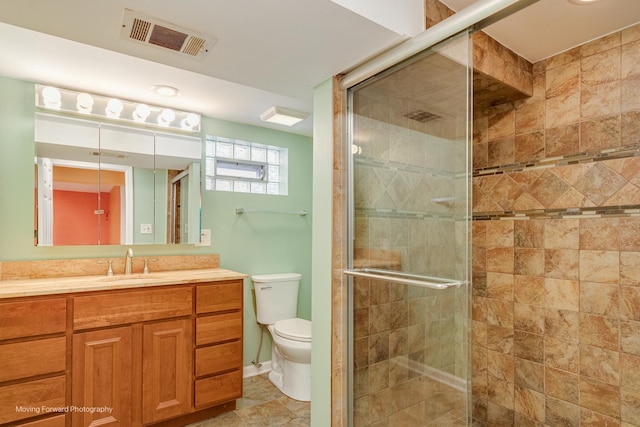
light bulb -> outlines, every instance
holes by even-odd
[[[194,127],[200,124],[200,116],[194,113],[189,113],[186,118],[186,122],[189,126]]]
[[[185,130],[191,131],[195,127],[199,125],[200,123],[200,116],[194,113],[189,113],[181,122],[181,128]]]
[[[43,101],[46,108],[50,108],[59,109],[61,105],[61,95],[60,91],[56,88],[49,86],[43,88],[42,93]]]
[[[81,113],[87,114],[91,112],[93,107],[94,102],[93,98],[90,94],[86,93],[79,93],[77,96],[77,101],[76,106],[77,110]]]
[[[121,101],[117,99],[113,98],[108,100],[106,111],[105,111],[108,117],[113,118],[118,118],[124,107],[122,101]]]
[[[159,116],[158,117],[158,124],[165,126],[168,126],[175,118],[175,113],[173,110],[169,109],[163,109]]]
[[[134,121],[139,122],[144,122],[150,114],[150,108],[145,104],[138,104],[134,112],[133,113],[133,117]]]

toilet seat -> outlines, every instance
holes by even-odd
[[[283,338],[301,342],[311,342],[311,322],[307,320],[298,318],[293,318],[277,321],[274,326],[274,330],[276,334]]]

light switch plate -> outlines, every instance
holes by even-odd
[[[201,229],[200,240],[200,242],[195,246],[211,246],[211,230],[209,229]]]
[[[152,234],[152,224],[140,224],[140,234]]]

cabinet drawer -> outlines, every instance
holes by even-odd
[[[242,395],[242,371],[238,370],[225,374],[196,381],[195,390],[195,404],[196,408],[211,405],[219,404],[240,398]]]
[[[17,425],[17,427],[65,427],[66,421],[65,415],[59,415],[53,417],[25,423]]]
[[[56,377],[28,382],[8,386],[0,387],[0,424],[4,423],[28,418],[42,414],[43,408],[54,411],[54,408],[62,408],[66,406],[65,401],[66,383],[64,375]],[[40,414],[34,411],[40,409]]]
[[[66,367],[66,337],[55,338],[0,345],[0,382],[2,382],[51,373],[64,371]]]
[[[234,281],[232,282],[224,282],[212,284],[198,285],[196,293],[196,310],[197,314],[233,310],[238,310],[242,308],[243,301],[243,281]]]
[[[191,315],[192,311],[192,290],[190,286],[184,286],[166,289],[137,290],[94,295],[78,296],[74,298],[74,307],[73,326],[75,330],[109,326]]]
[[[197,318],[196,323],[196,345],[208,344],[242,338],[242,312],[237,312],[206,316]]]
[[[196,349],[196,358],[195,367],[196,377],[198,377],[241,368],[243,360],[243,356],[242,341],[238,340],[233,342],[217,345]]]
[[[66,328],[66,298],[56,298],[54,299],[41,299],[29,301],[10,302],[0,303],[0,340],[41,335],[64,332]]]

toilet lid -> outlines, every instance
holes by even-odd
[[[304,342],[311,342],[311,322],[305,319],[293,318],[292,319],[280,320],[275,323],[274,327],[275,333],[284,338]]]

